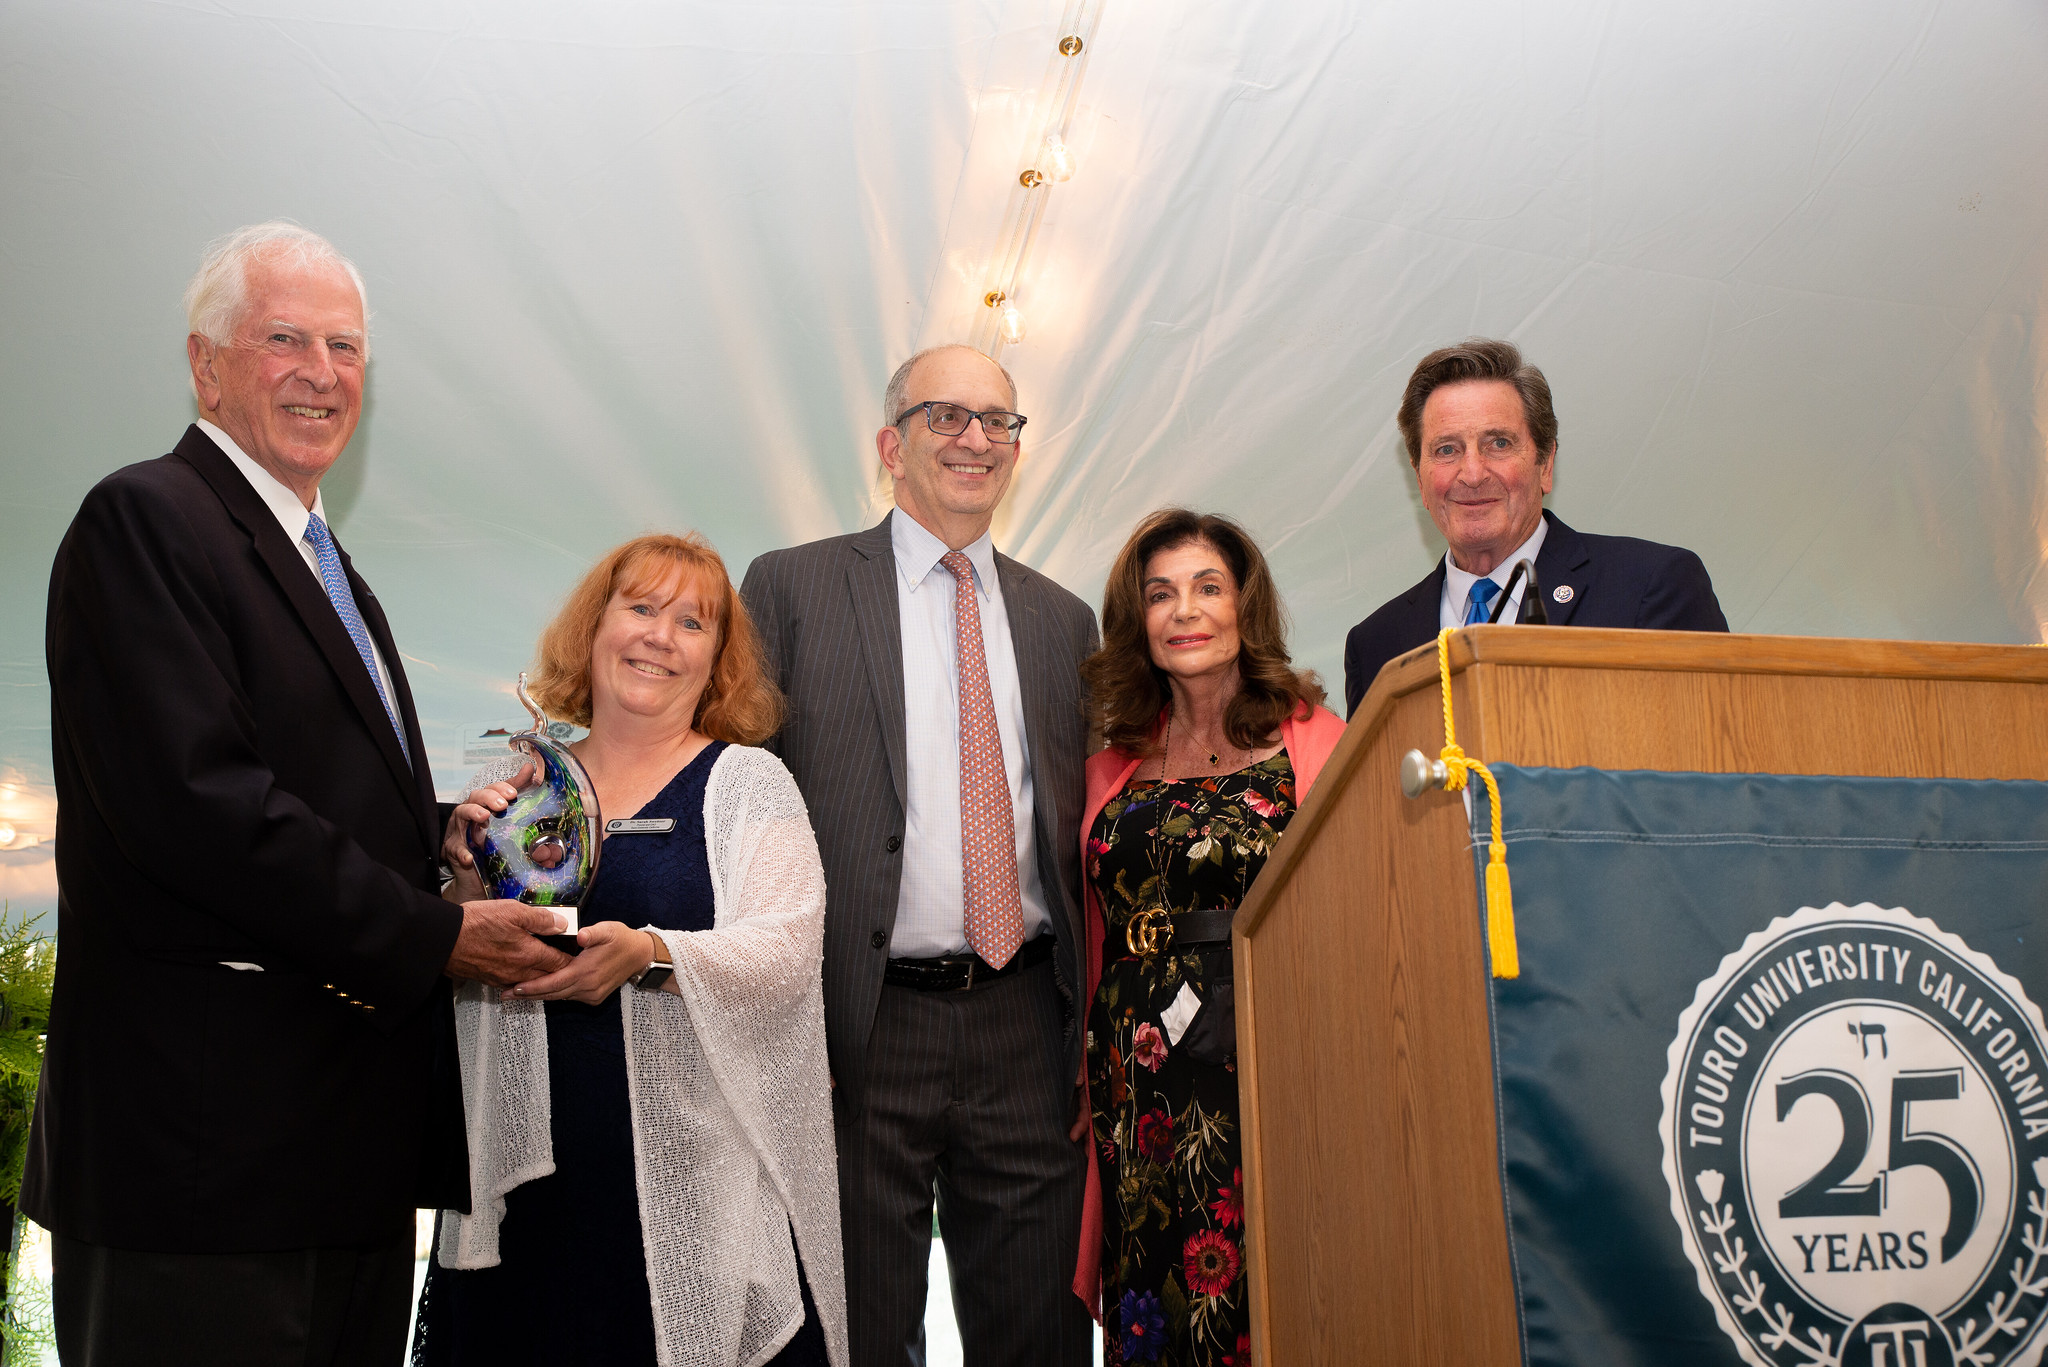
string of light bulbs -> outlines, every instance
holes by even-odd
[[[1004,347],[1024,341],[1027,330],[1022,298],[1026,262],[1054,187],[1074,176],[1077,161],[1068,136],[1081,85],[1106,0],[1068,0],[1049,67],[1026,122],[1026,136],[997,248],[990,258],[976,345],[988,355],[999,358]]]

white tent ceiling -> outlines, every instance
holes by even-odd
[[[1343,631],[1442,553],[1410,483],[1392,415],[1405,374],[1425,350],[1473,332],[1515,338],[1553,380],[1563,427],[1555,508],[1578,527],[1678,542],[1701,552],[1738,631],[2011,641],[2048,635],[2048,350],[2040,333],[2048,262],[2048,12],[2036,3],[1406,0],[1209,5],[1102,0],[1070,136],[1080,169],[1055,189],[1017,292],[1030,335],[1007,353],[1033,424],[998,543],[1090,599],[1131,522],[1164,501],[1234,513],[1265,542],[1294,613],[1296,654],[1336,688]],[[207,240],[246,221],[289,215],[331,236],[368,276],[375,350],[366,420],[325,490],[340,535],[392,614],[444,791],[463,777],[462,736],[514,718],[505,691],[553,603],[596,552],[644,528],[702,528],[739,572],[762,549],[860,527],[878,513],[872,441],[885,376],[910,349],[972,331],[1061,32],[1062,0],[558,3],[365,0],[355,5],[9,0],[0,6],[0,473],[0,632],[0,818],[49,834],[48,694],[39,644],[49,558],[84,489],[112,468],[166,451],[189,418],[178,295]],[[47,848],[0,852],[0,896],[34,912],[54,901]]]

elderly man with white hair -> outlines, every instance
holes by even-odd
[[[556,913],[500,901],[454,906],[437,896],[440,824],[410,692],[385,616],[328,525],[318,486],[346,448],[360,415],[368,353],[364,291],[357,270],[320,236],[286,222],[249,227],[214,245],[188,292],[188,355],[200,417],[169,455],[114,471],[87,494],[53,563],[48,612],[61,956],[20,1208],[53,1233],[58,1346],[66,1366],[397,1363],[405,1350],[416,1206],[468,1207],[447,975],[511,984],[568,962],[533,936],[557,928]]]

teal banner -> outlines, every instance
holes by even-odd
[[[1490,983],[1506,1200],[1527,1363],[1602,1367],[2035,1367],[2048,1343],[2048,979],[2048,784],[1542,770],[1497,766],[1513,884],[1522,976]],[[1485,859],[1486,797],[1474,802],[1475,861]]]

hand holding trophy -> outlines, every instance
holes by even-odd
[[[601,850],[599,804],[595,787],[581,763],[550,731],[549,720],[528,693],[523,671],[518,678],[517,695],[533,718],[533,727],[508,738],[508,747],[522,762],[513,778],[476,788],[453,814],[445,852],[458,877],[451,890],[461,900],[500,898],[548,908],[568,917],[564,933],[538,937],[569,954],[577,954],[577,907],[592,882]]]

